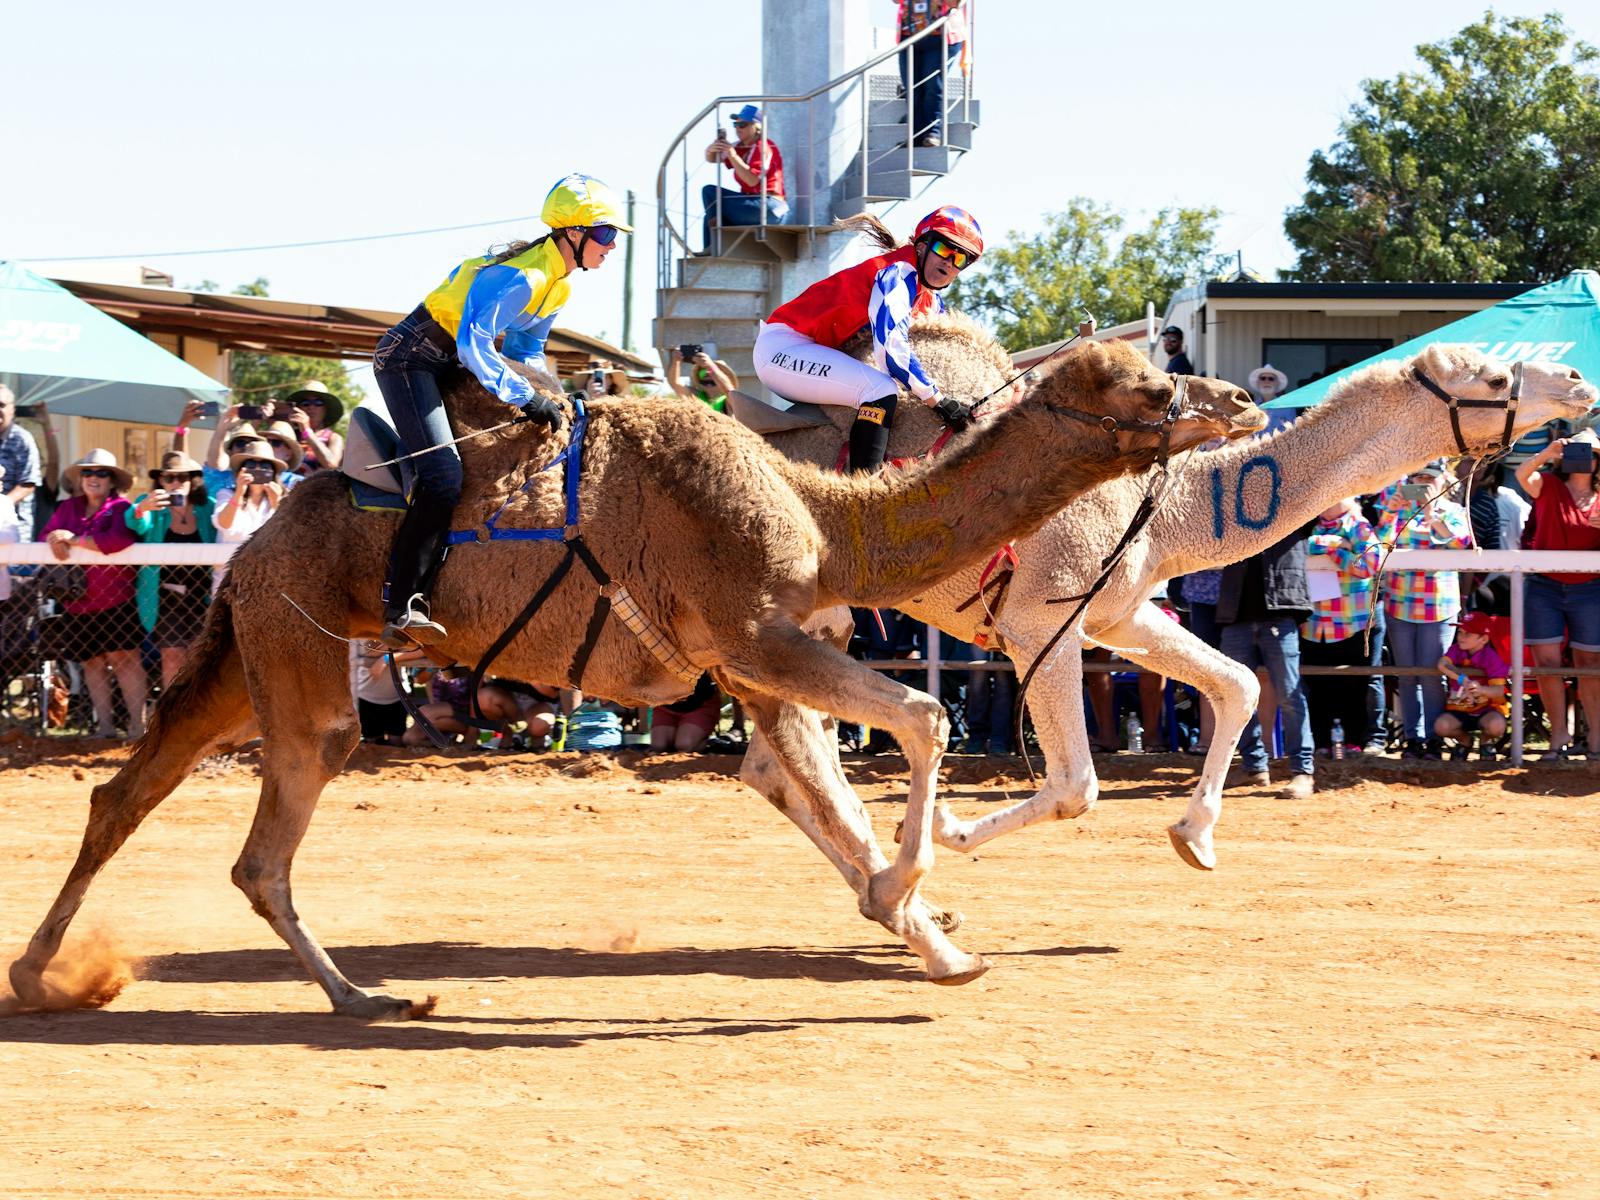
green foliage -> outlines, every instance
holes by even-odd
[[[365,397],[363,390],[353,382],[340,363],[335,360],[302,356],[260,354],[234,350],[231,356],[231,378],[236,398],[257,402],[268,396],[284,397],[310,380],[319,380],[344,403],[344,415],[337,427],[342,430],[348,421],[348,416]],[[231,294],[265,298],[268,294],[269,280],[258,277],[255,281],[236,287]]]
[[[1003,248],[989,250],[975,269],[963,275],[950,290],[948,304],[989,324],[1002,344],[1016,350],[1068,337],[1086,309],[1105,327],[1142,317],[1148,300],[1163,307],[1174,291],[1205,276],[1215,264],[1214,235],[1220,212],[1216,208],[1160,210],[1145,228],[1121,235],[1127,219],[1111,207],[1079,196],[1064,211],[1047,214],[1044,230],[1028,239],[1013,230]]]
[[[1290,278],[1320,282],[1391,281],[1539,281],[1600,262],[1600,81],[1589,68],[1597,50],[1573,39],[1559,16],[1496,18],[1492,12],[1444,41],[1417,48],[1425,71],[1362,84],[1364,96],[1342,123],[1340,141],[1311,158],[1303,203],[1286,214],[1285,232],[1300,254]]]

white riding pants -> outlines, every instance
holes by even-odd
[[[873,401],[897,394],[897,385],[889,375],[838,350],[820,345],[786,325],[762,323],[753,351],[755,371],[762,383],[785,399],[816,404],[858,408]]]

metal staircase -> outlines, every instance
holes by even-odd
[[[944,38],[946,21],[942,21],[809,92],[796,95],[722,96],[711,102],[684,127],[664,155],[657,181],[658,254],[656,315],[652,336],[665,368],[672,348],[689,343],[716,345],[716,354],[738,373],[743,390],[758,391],[751,356],[758,325],[767,313],[822,272],[806,269],[823,251],[833,221],[880,205],[912,199],[935,179],[949,173],[971,145],[981,110],[972,95],[972,78],[952,62],[946,65],[943,146],[912,147],[908,101],[901,86],[900,61],[921,38]],[[714,254],[696,255],[689,239],[699,241],[701,185],[731,186],[720,165],[694,161],[724,123],[723,111],[752,102],[766,110],[769,130],[778,106],[801,106],[806,136],[798,147],[778,140],[790,185],[788,223],[712,228]],[[836,162],[848,155],[848,167],[817,188],[814,164],[830,154]]]

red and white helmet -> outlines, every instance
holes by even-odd
[[[923,218],[916,228],[913,240],[919,242],[926,236],[938,236],[978,256],[983,255],[984,241],[980,226],[974,217],[966,209],[947,205],[936,209]]]

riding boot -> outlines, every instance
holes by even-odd
[[[892,423],[899,395],[890,395],[861,406],[849,433],[849,469],[853,472],[876,472],[884,462],[891,433]]]
[[[397,532],[391,554],[389,576],[385,588],[385,627],[379,641],[389,649],[402,649],[439,642],[447,636],[447,630],[430,616],[430,596],[448,548],[447,538],[452,506],[431,504],[415,497]]]

